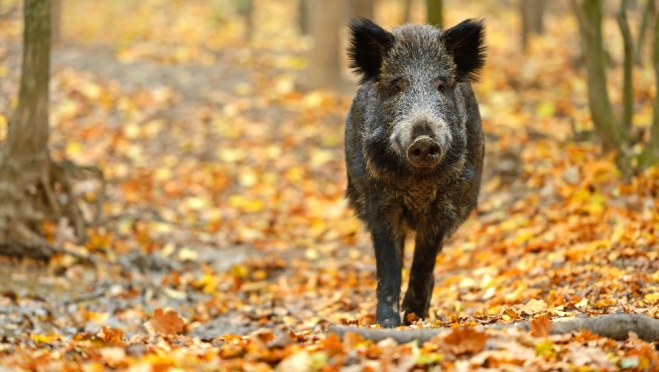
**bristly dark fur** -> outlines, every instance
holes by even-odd
[[[363,84],[369,81],[377,81],[379,76],[383,59],[394,40],[394,36],[379,26],[367,19],[360,18],[352,21],[350,25],[351,36],[350,43],[348,50],[348,55],[351,61],[350,65],[361,78],[359,84]]]
[[[486,46],[484,45],[485,33],[483,20],[468,19],[449,29],[445,30],[442,34],[442,39],[448,52],[452,54],[457,67],[456,71],[457,75],[457,80],[463,82],[474,82],[478,80],[478,74],[485,63],[486,51]]]
[[[360,19],[351,25],[352,38],[349,53],[352,65],[362,81],[346,119],[345,138],[345,154],[348,182],[346,194],[350,206],[365,224],[371,234],[376,259],[377,295],[376,321],[385,328],[401,325],[400,311],[426,318],[435,281],[433,273],[437,254],[441,251],[444,241],[456,231],[476,205],[479,191],[483,164],[484,141],[478,105],[470,84],[483,66],[485,55],[483,21],[468,20],[443,32],[433,26],[423,25],[403,25],[389,33],[368,20]],[[405,237],[412,231],[416,232],[414,254],[407,291],[400,307],[401,272]],[[409,323],[405,315],[402,321]]]

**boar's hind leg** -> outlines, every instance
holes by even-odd
[[[443,234],[430,233],[418,231],[415,241],[415,248],[413,261],[410,273],[409,285],[403,301],[404,319],[405,324],[410,324],[407,319],[407,315],[413,313],[420,318],[426,318],[434,285],[434,270],[437,254],[441,251],[443,239]]]
[[[377,296],[376,322],[384,327],[395,327],[401,324],[399,304],[400,298],[402,257],[404,238],[400,232],[393,229],[381,220],[371,225],[371,231],[376,260]]]

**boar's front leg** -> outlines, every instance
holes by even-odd
[[[410,324],[406,315],[413,313],[420,318],[426,318],[434,286],[434,270],[437,254],[441,251],[444,233],[425,230],[419,230],[416,235],[414,257],[410,272],[410,276],[408,288],[403,301],[404,318],[403,320],[406,325]]]
[[[404,232],[396,228],[391,222],[391,216],[382,215],[378,213],[369,217],[369,225],[371,232],[374,247],[376,262],[376,266],[377,288],[376,292],[377,296],[376,322],[383,327],[396,327],[401,324],[399,303],[400,299],[401,281],[401,272],[404,238]]]

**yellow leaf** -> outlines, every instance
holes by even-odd
[[[88,99],[92,100],[96,100],[100,97],[101,93],[101,90],[99,86],[93,83],[88,83],[83,86],[82,92]]]
[[[237,208],[245,212],[257,212],[262,210],[264,206],[263,202],[259,200],[250,200],[241,195],[233,195],[229,197],[229,204],[233,207]]]
[[[295,166],[288,169],[285,174],[286,179],[293,183],[296,183],[302,180],[304,176],[304,169],[300,167]]]
[[[585,309],[588,305],[588,300],[585,298],[584,298],[576,304],[575,303],[575,307]]]
[[[552,101],[544,101],[539,103],[536,107],[536,111],[539,116],[544,117],[550,117],[554,115],[555,109],[554,105]]]
[[[190,197],[188,198],[187,198],[185,203],[190,209],[195,210],[199,210],[207,208],[210,204],[208,200],[202,198],[196,197]]]
[[[76,141],[70,141],[66,144],[66,148],[65,150],[68,158],[69,157],[74,157],[83,153],[84,149],[84,145],[80,142]]]
[[[601,214],[604,209],[604,207],[606,203],[606,199],[601,193],[597,192],[592,194],[591,195],[588,201],[588,203],[587,210],[592,214]]]
[[[53,336],[48,336],[37,334],[32,334],[31,336],[30,334],[31,339],[36,343],[51,343],[56,338]]]
[[[232,149],[234,148],[222,148],[218,150],[218,156],[221,161],[228,163],[234,163],[242,160],[247,157],[247,151],[243,149],[238,148]]]
[[[192,288],[193,287],[201,290],[205,293],[212,294],[216,293],[218,286],[218,282],[217,277],[209,274],[206,274],[199,279],[191,283]]]
[[[522,243],[527,242],[531,239],[536,235],[531,229],[522,229],[517,235],[514,240],[518,243]]]
[[[319,168],[324,164],[334,159],[335,159],[336,155],[334,151],[324,150],[318,150],[313,152],[310,163],[312,168]]]
[[[539,300],[531,299],[528,303],[523,306],[520,311],[527,313],[525,314],[533,315],[547,310],[548,307],[546,302],[542,300]]]
[[[294,91],[295,87],[295,83],[293,79],[289,77],[283,77],[278,79],[276,83],[276,87],[277,93],[281,94],[282,95],[288,94]]]
[[[196,261],[198,257],[198,252],[194,250],[187,248],[183,248],[178,251],[178,260],[181,261]]]
[[[317,108],[321,106],[324,100],[324,96],[322,92],[318,91],[313,91],[305,96],[304,99],[304,103],[307,108]]]
[[[545,355],[548,356],[552,356],[556,354],[553,350],[553,343],[550,339],[546,339],[536,345],[535,349],[536,355],[541,356]]]
[[[141,130],[140,126],[135,123],[129,123],[124,126],[123,131],[124,136],[129,139],[137,139],[140,135]]]
[[[233,265],[231,269],[231,274],[233,277],[241,279],[241,278],[245,278],[249,274],[249,270],[246,266],[240,265]]]
[[[239,184],[244,187],[250,187],[258,183],[258,178],[256,174],[250,171],[246,171],[244,172],[239,174]]]
[[[610,241],[615,243],[620,242],[621,239],[624,235],[626,231],[626,227],[624,225],[620,224],[615,227],[610,239]]]

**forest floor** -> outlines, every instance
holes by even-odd
[[[331,325],[353,324],[373,328],[375,303],[375,263],[369,238],[344,201],[343,122],[351,101],[351,92],[305,91],[299,88],[311,43],[295,31],[295,2],[282,0],[257,4],[254,40],[248,43],[242,39],[242,20],[202,2],[172,2],[168,8],[155,0],[134,3],[65,1],[62,43],[54,48],[51,87],[51,153],[55,160],[102,169],[103,178],[80,169],[75,184],[89,228],[87,242],[76,243],[65,223],[45,223],[42,230],[53,244],[76,253],[56,255],[48,264],[7,258],[0,259],[0,368],[34,370],[166,370],[171,369],[321,371],[401,370],[659,370],[659,354],[654,345],[632,335],[619,342],[584,331],[548,336],[545,320],[559,321],[617,313],[644,314],[659,319],[659,168],[654,167],[625,179],[610,156],[603,155],[592,139],[585,79],[580,63],[575,19],[563,8],[548,12],[546,35],[533,38],[526,55],[519,50],[515,7],[455,6],[447,0],[447,25],[478,14],[487,20],[488,61],[476,90],[487,138],[485,174],[479,206],[438,256],[430,315],[409,329],[454,329],[425,342],[370,341],[353,333],[341,339],[324,331]],[[0,16],[0,149],[17,93],[22,29],[20,7],[12,14]],[[635,122],[640,130],[649,127],[656,88],[650,63],[635,68]],[[620,42],[614,23],[604,29],[610,42],[612,99],[617,106],[621,99]],[[397,23],[398,2],[381,1],[377,20],[388,27]],[[490,325],[511,325],[531,321],[534,331],[467,328]],[[413,244],[409,240],[404,265],[409,268]],[[0,12],[19,3],[8,1]]]

